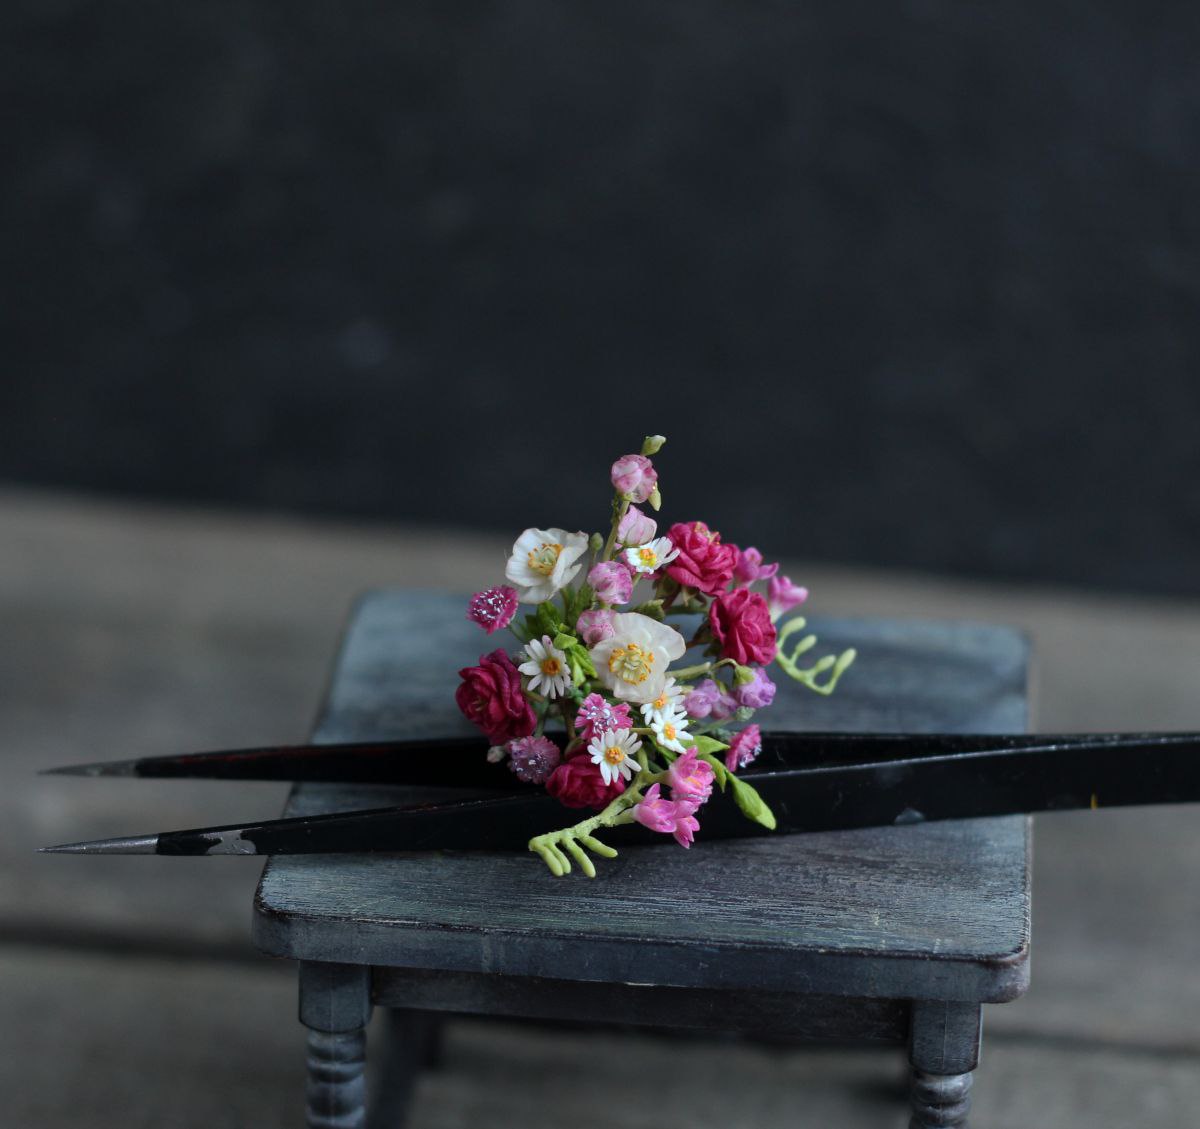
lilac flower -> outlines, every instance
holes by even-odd
[[[759,580],[769,579],[775,576],[780,566],[778,562],[768,565],[764,565],[761,551],[754,547],[749,547],[743,550],[739,550],[739,556],[734,571],[734,578],[739,585],[747,585]]]
[[[701,683],[683,699],[683,707],[687,714],[693,718],[700,719],[710,717],[715,720],[723,720],[731,716],[737,707],[737,703],[721,683],[708,679]]]
[[[762,668],[754,668],[754,681],[743,685],[735,684],[733,688],[733,695],[738,705],[754,709],[764,708],[770,705],[776,693],[776,685]]]

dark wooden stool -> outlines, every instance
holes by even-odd
[[[300,1019],[309,1029],[308,1125],[327,1129],[365,1125],[365,1027],[373,1004],[400,1010],[400,1026],[418,1043],[434,1013],[453,1012],[750,1032],[815,1040],[907,1043],[913,1068],[913,1126],[963,1126],[980,1046],[982,1004],[1015,999],[1028,983],[1030,823],[1021,816],[716,843],[624,849],[590,881],[579,875],[554,880],[533,856],[452,854],[283,857],[266,864],[255,902],[254,937],[261,951],[300,961]],[[784,684],[763,721],[769,729],[1019,731],[1026,726],[1027,643],[1013,630],[975,624],[813,619],[828,650],[856,645],[860,661],[829,700]],[[462,598],[385,590],[364,597],[353,616],[315,738],[329,742],[468,732],[452,701],[457,668],[496,645],[466,620]],[[380,805],[438,793],[311,784],[293,790],[288,814]]]

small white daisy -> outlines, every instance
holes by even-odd
[[[642,545],[625,549],[623,554],[627,562],[637,573],[646,574],[655,572],[678,556],[678,551],[668,537],[660,537]]]
[[[640,705],[640,711],[646,723],[651,724],[657,719],[684,713],[681,703],[685,695],[683,689],[678,686],[674,677],[667,677],[661,692],[655,699]]]
[[[562,696],[572,684],[570,670],[565,653],[554,647],[549,636],[544,634],[541,641],[532,640],[525,646],[525,654],[528,660],[518,667],[519,672],[531,677],[527,689],[536,692],[540,688],[546,697],[552,699]]]
[[[635,755],[642,743],[630,729],[607,730],[596,737],[589,743],[588,752],[593,762],[598,765],[605,783],[611,785],[619,777],[629,780],[640,768]]]
[[[681,713],[662,716],[653,720],[650,727],[655,736],[656,743],[662,748],[679,753],[684,753],[691,741],[691,736],[687,731],[687,716]],[[689,744],[683,743],[686,737]]]

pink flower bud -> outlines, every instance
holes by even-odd
[[[614,636],[613,615],[611,611],[601,609],[582,612],[577,621],[577,631],[586,646],[591,648]]]
[[[764,565],[761,551],[754,547],[749,547],[743,550],[739,550],[739,557],[734,569],[734,577],[738,584],[747,585],[759,580],[769,579],[775,576],[780,566],[778,562],[768,565]]]
[[[632,595],[633,582],[630,570],[622,563],[614,561],[596,563],[590,571],[587,579],[588,583],[593,589],[598,600],[604,604],[615,605],[627,603]]]
[[[657,473],[648,457],[638,454],[631,454],[620,457],[611,467],[611,480],[615,490],[624,497],[635,503],[642,503],[648,500],[657,486]]]
[[[643,545],[653,540],[657,532],[657,524],[655,520],[644,513],[635,506],[631,505],[621,520],[618,526],[618,539],[622,545],[637,546]]]
[[[643,799],[633,808],[633,818],[651,830],[662,833],[674,833],[677,818],[675,806],[673,802],[660,796],[660,784],[656,783],[647,790]]]

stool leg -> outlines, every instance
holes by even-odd
[[[979,1004],[943,1001],[914,1001],[910,1032],[910,1060],[914,1069],[911,1094],[912,1116],[909,1129],[963,1129],[967,1123],[973,1072],[978,1064],[981,1036],[982,1009]]]
[[[300,962],[300,1020],[309,1029],[308,1040],[306,1104],[308,1129],[363,1129],[366,1123],[366,1098],[364,1078],[366,1039],[365,1026],[370,1015],[369,969],[357,966],[317,962]]]

